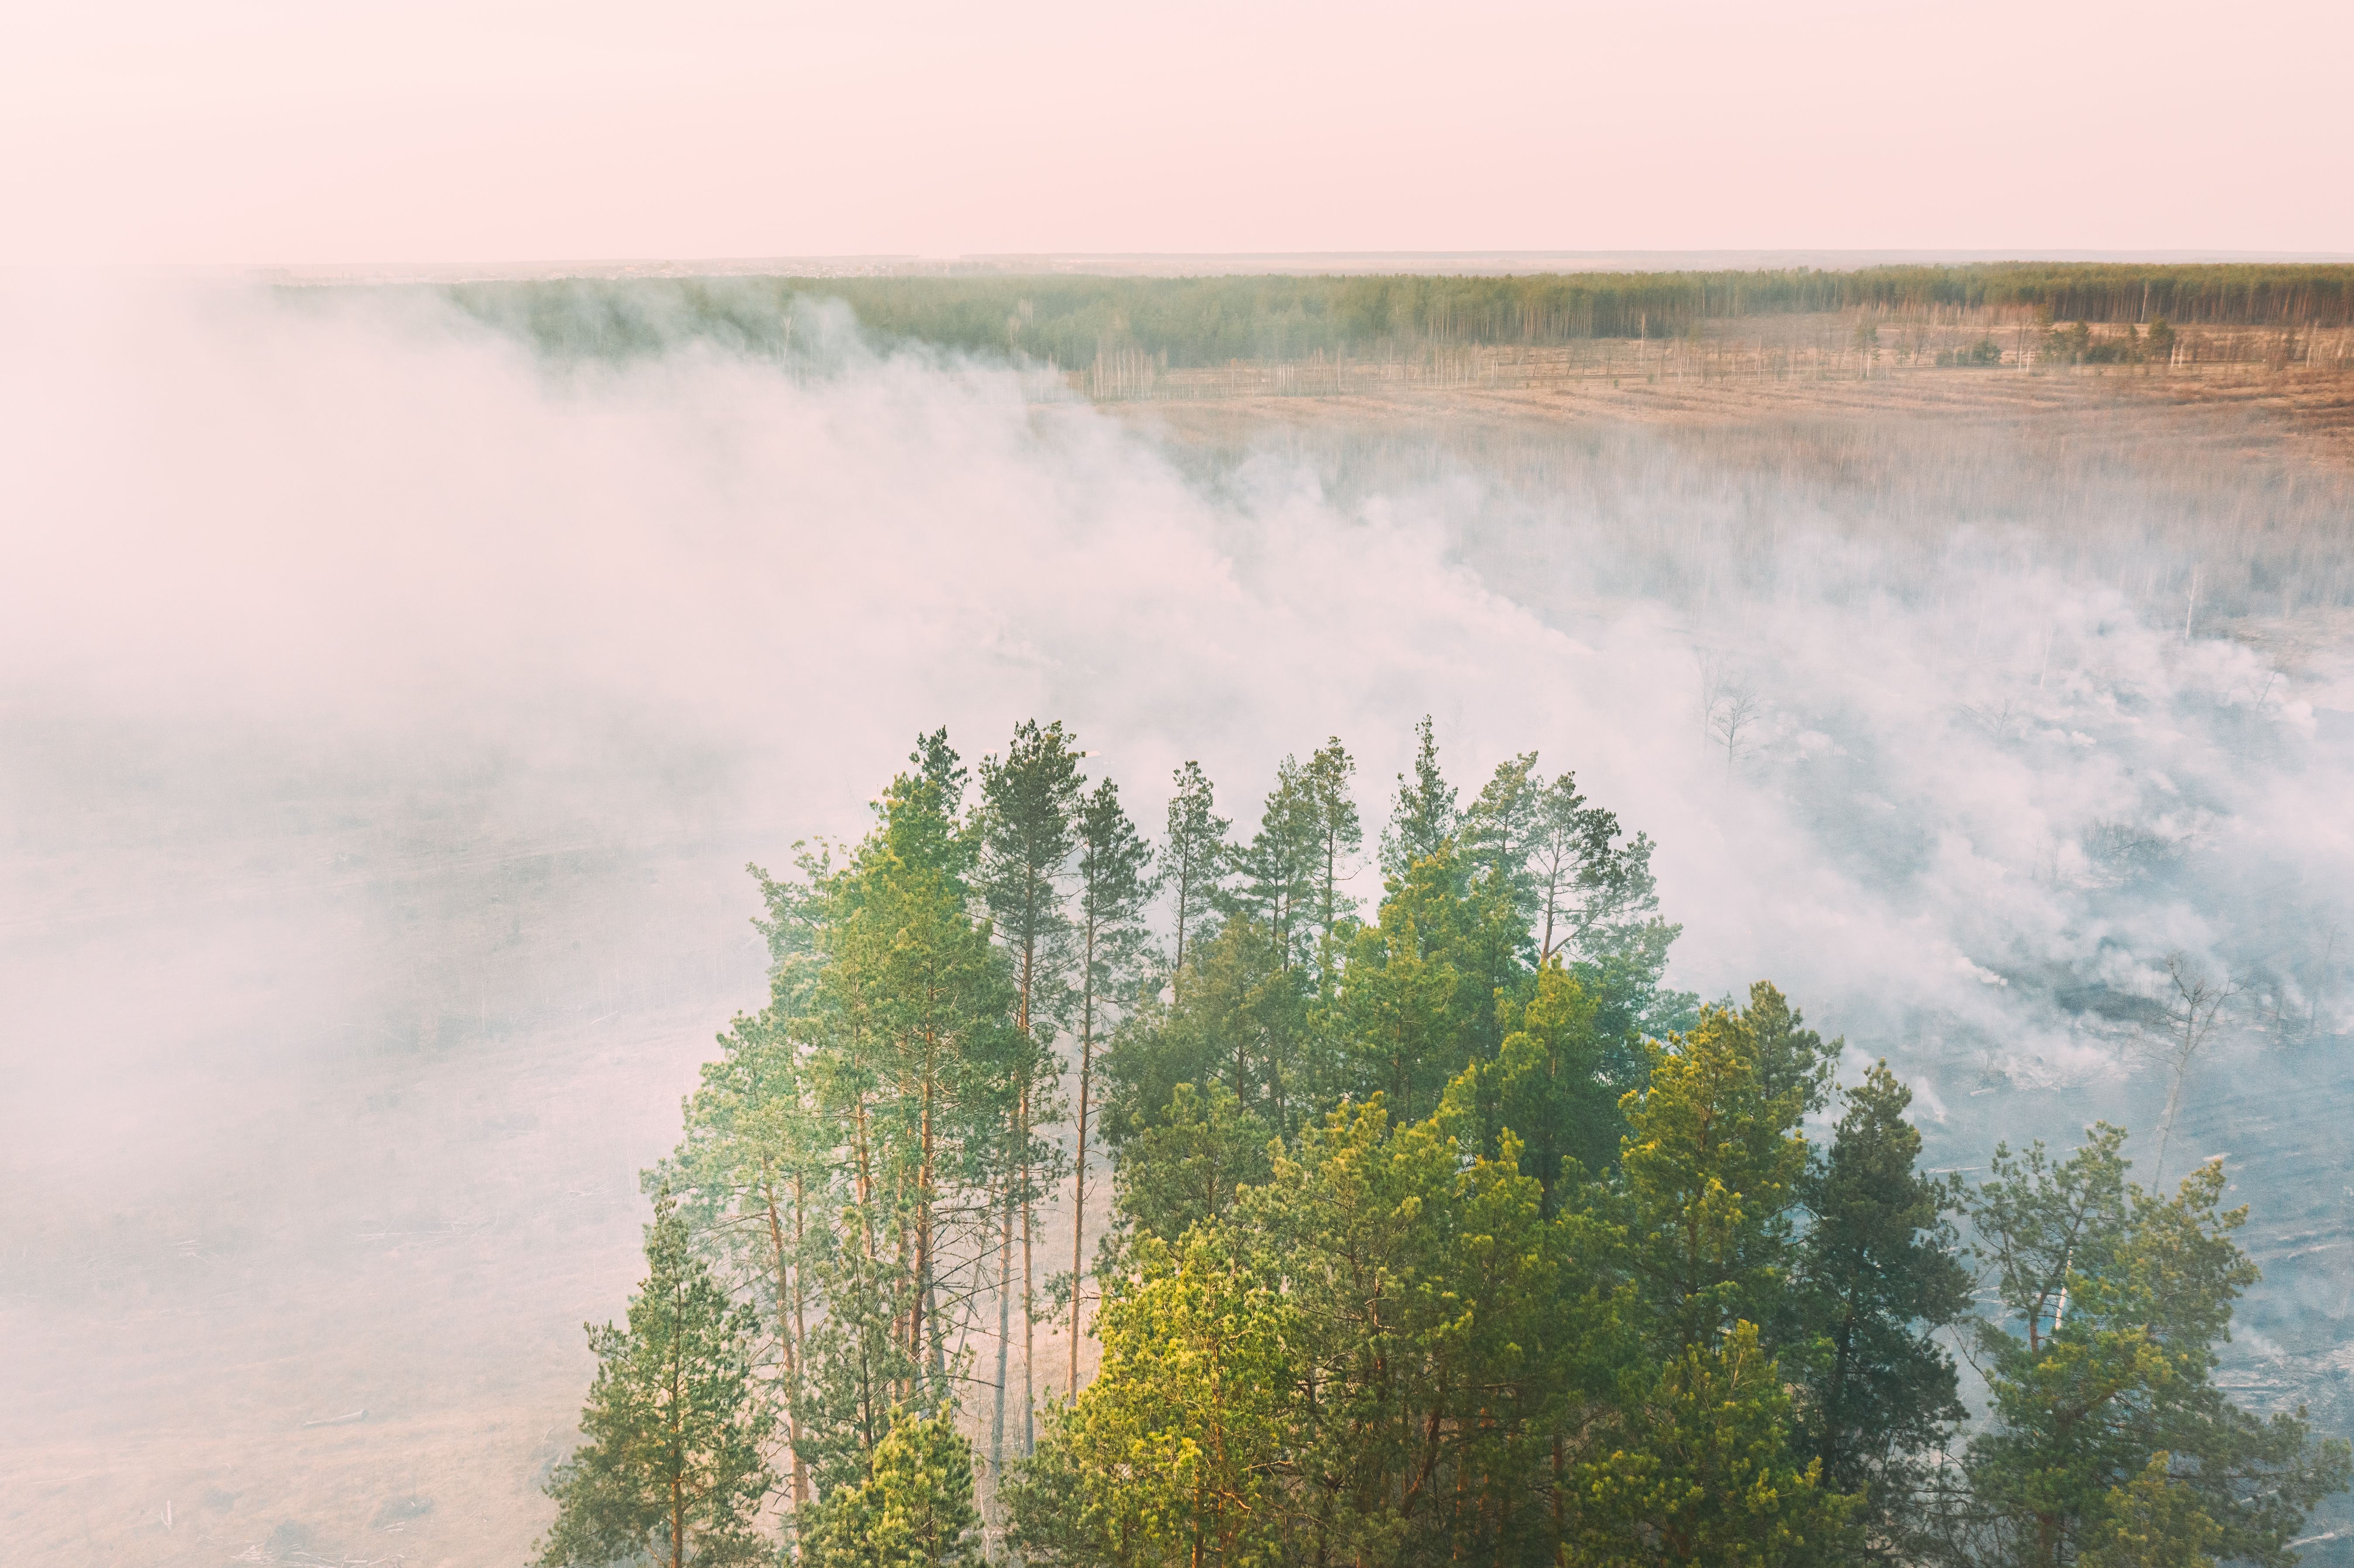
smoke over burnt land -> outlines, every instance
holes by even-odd
[[[538,1485],[570,1447],[590,1367],[578,1326],[614,1316],[637,1276],[644,1168],[666,1151],[715,1032],[768,995],[750,861],[779,867],[798,840],[864,832],[869,796],[935,726],[977,759],[1027,718],[1063,720],[1148,822],[1191,758],[1247,820],[1282,758],[1345,737],[1373,831],[1425,714],[1464,794],[1528,746],[1650,839],[1675,986],[1714,999],[1770,978],[1861,1067],[1888,1058],[1939,1167],[1977,1167],[1999,1139],[2073,1140],[2099,1116],[2169,1139],[2168,1177],[2221,1154],[2264,1280],[2243,1302],[2225,1374],[2257,1409],[2309,1404],[2321,1431],[2354,1429],[2354,380],[2324,329],[2188,321],[2249,342],[2196,363],[2054,350],[2031,300],[2006,326],[1835,300],[1768,323],[1712,316],[1541,375],[1490,356],[1448,377],[1313,381],[1321,360],[1267,357],[1231,385],[1088,381],[1117,370],[865,331],[843,303],[792,291],[758,344],[645,310],[625,355],[440,291],[54,291],[1,296],[0,449],[15,492],[0,620],[0,988],[9,999],[0,1112],[0,1304],[16,1352],[0,1376],[0,1556],[52,1563],[517,1562],[551,1515]],[[2174,1052],[2185,976],[2231,993],[2211,1033]],[[2354,1563],[2341,1501],[2306,1560]],[[1936,364],[1991,334],[2009,360]],[[1066,1352],[1041,1330],[1041,1390]]]

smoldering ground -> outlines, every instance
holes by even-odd
[[[800,837],[852,833],[921,726],[979,755],[1026,715],[1063,717],[1150,822],[1174,763],[1199,757],[1246,824],[1282,756],[1346,738],[1373,821],[1424,712],[1466,794],[1506,755],[1532,748],[1657,841],[1662,906],[1685,927],[1670,980],[1711,996],[1772,977],[1822,1026],[1912,1078],[1937,1164],[1978,1164],[1996,1138],[2064,1137],[2096,1114],[2149,1128],[2166,1102],[2167,960],[2240,991],[2186,1078],[2170,1167],[2228,1152],[2265,1268],[2234,1373],[2346,1426],[2349,1068],[2354,668],[2344,611],[2345,477],[2222,434],[2080,424],[2073,461],[2033,422],[1903,414],[1845,429],[1850,457],[1808,465],[1800,427],[1723,438],[1619,425],[1525,440],[1482,420],[1342,409],[1315,430],[1122,420],[1053,401],[1010,370],[865,344],[841,313],[812,306],[782,362],[694,340],[625,363],[549,355],[421,300],[24,287],[4,313],[9,573],[0,582],[0,733],[5,733],[5,1306],[16,1344],[0,1414],[9,1555],[120,1563],[343,1551],[394,1536],[419,1562],[518,1558],[546,1514],[534,1485],[564,1444],[588,1372],[578,1324],[615,1311],[636,1273],[639,1168],[665,1148],[713,1030],[764,994],[747,859],[777,865]],[[2235,461],[2294,469],[2269,494],[2278,540],[2223,538]],[[2305,594],[2257,588],[2253,558]]]

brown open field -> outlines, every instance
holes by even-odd
[[[1865,377],[1469,378],[1445,386],[1394,381],[1341,392],[1128,397],[1097,404],[1209,471],[1255,452],[1306,463],[1343,501],[1468,480],[1500,506],[1530,509],[1611,566],[1606,591],[1649,594],[1697,606],[1734,581],[1772,572],[1796,530],[1856,546],[1870,557],[1855,586],[1908,596],[1934,594],[1956,549],[2055,568],[2072,579],[2106,584],[2154,614],[2195,588],[2202,611],[2240,622],[2240,634],[2274,640],[2336,623],[2354,604],[2354,373],[2318,366],[2216,365],[2196,373],[2152,366],[2016,368],[1889,368]],[[1545,566],[1532,558],[1515,581]]]
[[[1647,339],[1590,338],[1547,344],[1390,344],[1376,353],[1172,369],[1136,351],[1100,350],[1094,363],[1067,372],[1070,388],[1096,400],[1240,398],[1276,396],[1340,397],[1457,390],[1567,391],[1592,387],[1678,388],[1852,384],[1923,394],[1922,380],[1984,377],[1988,368],[1937,363],[1939,358],[1990,343],[2009,374],[2045,380],[2143,380],[2235,388],[2269,380],[2339,376],[2354,370],[2354,328],[2285,329],[2248,326],[2180,327],[2168,354],[2144,358],[2138,326],[2088,328],[2090,344],[2119,351],[2137,363],[2062,364],[2043,344],[2045,326],[2029,311],[1957,310],[1914,316],[1866,311],[1726,319],[1700,323],[1686,335]]]

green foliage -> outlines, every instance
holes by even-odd
[[[1540,1181],[1549,1213],[1556,1211],[1564,1192],[1615,1167],[1626,1128],[1621,1098],[1635,1086],[1624,1080],[1600,1025],[1598,1005],[1556,959],[1538,972],[1533,994],[1523,1008],[1506,1007],[1507,1031],[1495,1065],[1474,1080],[1493,1095],[1482,1098],[1488,1122],[1521,1135],[1523,1171]]]
[[[1279,965],[1280,949],[1268,928],[1240,916],[1225,921],[1177,975],[1172,1001],[1147,997],[1118,1030],[1106,1058],[1106,1134],[1116,1148],[1165,1109],[1178,1084],[1221,1085],[1239,1101],[1279,1128],[1296,1118],[1297,1089],[1304,1069],[1296,1054],[1306,1029],[1310,1000],[1302,970]]]
[[[1327,1032],[1341,1044],[1331,1075],[1337,1079],[1327,1099],[1384,1094],[1403,1116],[1435,1107],[1440,1093],[1467,1060],[1469,1045],[1463,1003],[1478,1003],[1477,979],[1456,961],[1464,958],[1457,863],[1450,843],[1443,840],[1435,854],[1413,863],[1402,879],[1393,879],[1377,924],[1355,932]]]
[[[2104,1124],[2066,1160],[2052,1161],[2040,1143],[2020,1158],[2000,1149],[1968,1213],[2015,1332],[1987,1325],[1981,1337],[1993,1404],[1988,1427],[1970,1443],[1967,1464],[1973,1509],[2009,1560],[2055,1568],[2078,1560],[2130,1561],[2135,1541],[2167,1531],[2199,1554],[2276,1565],[2295,1561],[2287,1546],[2310,1507],[2349,1482],[2349,1451],[2343,1439],[2316,1440],[2301,1412],[2262,1420],[2232,1404],[2211,1381],[2217,1341],[2227,1335],[2232,1302],[2259,1275],[2232,1239],[2247,1210],[2221,1211],[2224,1171],[2212,1161],[2184,1181],[2171,1199],[2146,1193],[2126,1180],[2123,1130]]]
[[[1076,925],[1082,976],[1079,1023],[1079,1081],[1072,1194],[1073,1266],[1069,1277],[1052,1287],[1057,1300],[1067,1298],[1072,1308],[1072,1348],[1066,1369],[1066,1392],[1076,1395],[1078,1361],[1077,1342],[1084,1327],[1087,1190],[1097,1041],[1122,996],[1133,997],[1154,967],[1143,915],[1156,883],[1150,872],[1152,852],[1121,806],[1116,783],[1107,778],[1081,803],[1077,821],[1079,851]]]
[[[1262,927],[1271,946],[1270,967],[1282,970],[1303,959],[1302,942],[1315,928],[1324,844],[1315,792],[1305,769],[1288,756],[1278,767],[1277,785],[1265,802],[1257,832],[1231,858],[1241,882],[1227,897],[1229,911],[1252,919]]]
[[[1188,938],[1199,942],[1209,935],[1202,922],[1223,903],[1224,886],[1231,848],[1227,840],[1232,821],[1214,814],[1214,789],[1197,761],[1187,761],[1173,771],[1174,789],[1167,809],[1166,831],[1161,863],[1173,897],[1175,940],[1172,961],[1180,991],[1190,952]]]
[[[1075,822],[1077,854],[1075,926],[1079,951],[1084,1009],[1092,1009],[1099,1001],[1129,994],[1147,976],[1150,955],[1149,937],[1143,923],[1146,906],[1158,886],[1151,870],[1153,849],[1141,836],[1121,803],[1116,783],[1107,778],[1079,802]],[[1082,1025],[1092,1035],[1091,1018]]]
[[[1692,998],[1659,984],[1678,927],[1659,919],[1648,837],[1625,834],[1615,813],[1586,802],[1569,773],[1543,780],[1532,752],[1507,760],[1468,809],[1440,769],[1433,726],[1423,721],[1411,775],[1403,775],[1383,854],[1395,865],[1372,925],[1340,913],[1335,864],[1356,833],[1354,817],[1331,804],[1351,764],[1336,740],[1304,768],[1287,758],[1250,849],[1237,857],[1245,885],[1224,901],[1231,917],[1213,939],[1195,941],[1164,1002],[1147,1002],[1126,1022],[1110,1055],[1108,1130],[1116,1144],[1164,1108],[1175,1084],[1221,1081],[1287,1138],[1342,1101],[1382,1093],[1402,1118],[1428,1114],[1449,1082],[1468,1066],[1495,1067],[1549,959],[1575,980],[1590,1006],[1596,1070],[1613,1101],[1649,1072],[1639,1041],[1691,1022]],[[1564,1144],[1552,1120],[1522,1128],[1548,1183],[1564,1153],[1596,1166],[1616,1160],[1616,1134]],[[1172,860],[1207,812],[1204,780],[1180,777],[1181,802],[1172,804]],[[1492,1102],[1506,1079],[1492,1072],[1482,1079],[1484,1149],[1496,1148]],[[1310,946],[1303,927],[1320,924],[1327,898],[1337,912]]]
[[[1500,1160],[1467,1160],[1447,1116],[1396,1128],[1377,1103],[1322,1120],[1217,1215],[1199,1215],[1174,1243],[1141,1233],[1105,1303],[1103,1372],[1050,1427],[1038,1464],[1015,1495],[1013,1541],[1047,1562],[1132,1563],[1425,1562],[1462,1548],[1483,1561],[1547,1561],[1557,1531],[1550,1481],[1553,1435],[1574,1399],[1572,1385],[1609,1312],[1604,1298],[1577,1288],[1583,1222],[1544,1220],[1537,1183],[1518,1174],[1516,1148]],[[1207,1118],[1186,1118],[1197,1143]]]
[[[804,1542],[810,1568],[982,1568],[972,1450],[946,1408],[928,1416],[895,1408],[887,1434],[874,1448],[864,1478],[837,1489],[826,1500]]]
[[[546,1489],[559,1509],[537,1559],[544,1568],[579,1568],[641,1559],[712,1564],[757,1561],[767,1555],[751,1525],[772,1478],[761,1456],[772,1422],[767,1406],[756,1397],[750,1365],[754,1315],[731,1301],[704,1262],[691,1254],[685,1220],[664,1193],[646,1240],[647,1277],[629,1304],[626,1328],[588,1326],[588,1338],[599,1365],[580,1423],[586,1442],[555,1471]]]
[[[1806,1391],[1792,1421],[1795,1443],[1822,1466],[1824,1485],[1844,1493],[1862,1493],[1872,1541],[1891,1545],[1909,1536],[1911,1493],[1922,1484],[1920,1457],[1942,1446],[1963,1416],[1954,1363],[1936,1336],[1968,1312],[1971,1280],[1956,1258],[1956,1234],[1944,1217],[1961,1202],[1957,1181],[1942,1182],[1917,1171],[1922,1135],[1904,1118],[1913,1097],[1882,1061],[1841,1096],[1845,1107],[1827,1151],[1802,1180],[1803,1202],[1811,1220],[1797,1246],[1789,1288],[1774,1323],[1786,1370]]]
[[[1682,1346],[1651,1382],[1632,1376],[1609,1425],[1609,1441],[1575,1473],[1572,1562],[1583,1564],[1691,1564],[1697,1568],[1766,1568],[1841,1562],[1857,1501],[1825,1486],[1819,1459],[1801,1460],[1788,1441],[1793,1403],[1753,1323],[1738,1322],[1716,1343]]]
[[[1310,874],[1316,917],[1328,942],[1336,938],[1341,922],[1354,916],[1357,900],[1341,892],[1341,884],[1350,874],[1344,865],[1363,846],[1363,825],[1350,788],[1357,766],[1338,736],[1331,736],[1312,757],[1304,772],[1309,819],[1313,830],[1315,860]]]
[[[981,1276],[989,1208],[1023,1172],[1051,1168],[1051,1152],[1018,1137],[1020,1095],[1035,1082],[1040,1048],[1015,1027],[1017,994],[1005,954],[972,910],[982,835],[960,814],[965,775],[943,731],[925,736],[877,805],[875,829],[859,844],[801,853],[795,880],[760,876],[773,968],[770,1007],[735,1023],[686,1111],[685,1139],[652,1179],[682,1192],[699,1243],[760,1313],[769,1351],[760,1392],[784,1418],[795,1513],[864,1475],[898,1406],[944,1398]]]
[[[1274,1139],[1266,1122],[1244,1107],[1227,1086],[1214,1083],[1199,1093],[1191,1084],[1176,1085],[1163,1118],[1135,1134],[1122,1151],[1114,1205],[1122,1222],[1133,1234],[1175,1245],[1196,1224],[1219,1222],[1232,1207],[1240,1188],[1264,1181],[1271,1169],[1269,1149]]]
[[[1417,744],[1411,779],[1401,772],[1389,821],[1381,838],[1381,866],[1385,877],[1402,877],[1413,864],[1438,854],[1453,841],[1457,829],[1457,792],[1439,768],[1432,719],[1426,715],[1416,726]]]
[[[1583,1225],[1544,1220],[1539,1185],[1518,1172],[1518,1151],[1508,1138],[1499,1159],[1466,1158],[1459,1111],[1394,1128],[1380,1103],[1341,1111],[1303,1133],[1293,1154],[1278,1158],[1267,1185],[1244,1195],[1236,1226],[1279,1268],[1285,1298],[1297,1311],[1299,1423],[1292,1461],[1294,1528],[1331,1558],[1426,1561],[1452,1552],[1489,1562],[1541,1556],[1553,1533],[1549,1490],[1532,1486],[1549,1464],[1555,1425],[1574,1401],[1576,1378],[1608,1313],[1575,1267]]]
[[[995,923],[997,935],[1012,950],[1019,991],[1018,1026],[1027,1031],[1035,1021],[1058,1021],[1066,1005],[1069,923],[1061,895],[1066,863],[1076,846],[1082,784],[1077,754],[1059,721],[1044,727],[1026,720],[1018,726],[1005,758],[988,757],[981,763],[981,871],[976,885]]]
[[[1786,1282],[1809,1150],[1798,1124],[1822,1089],[1825,1050],[1768,985],[1759,984],[1746,1011],[1707,1007],[1694,1031],[1655,1048],[1649,1082],[1621,1101],[1628,1129],[1620,1148],[1630,1260],[1649,1311],[1643,1332],[1664,1355],[1710,1344],[1738,1322],[1764,1323],[1776,1312]]]
[[[1246,1266],[1214,1233],[1196,1232],[1175,1249],[1153,1236],[1140,1244],[1133,1277],[1113,1283],[1098,1327],[1106,1347],[1102,1368],[1075,1405],[1050,1417],[1038,1459],[1008,1491],[1012,1542],[1040,1563],[1252,1564],[1285,1561],[1288,1520],[1279,1502],[1296,1367],[1296,1317],[1265,1270]]]
[[[1772,984],[1708,1009],[1661,983],[1675,927],[1659,916],[1649,840],[1522,752],[1462,804],[1425,719],[1379,853],[1390,870],[1370,924],[1341,890],[1362,840],[1341,742],[1282,761],[1249,844],[1237,850],[1198,765],[1178,769],[1161,879],[1112,783],[1087,788],[1066,732],[1029,722],[981,769],[978,810],[944,731],[923,736],[860,842],[798,850],[793,878],[759,877],[772,969],[769,1006],[733,1023],[687,1108],[685,1139],[648,1181],[663,1195],[629,1329],[595,1331],[600,1368],[545,1562],[728,1561],[768,1551],[750,1524],[776,1485],[760,1456],[779,1416],[790,1462],[787,1547],[818,1565],[978,1563],[974,1454],[955,1425],[961,1390],[986,1387],[995,1406],[983,1486],[1009,1548],[1036,1564],[1988,1564],[2105,1568],[2243,1560],[2280,1568],[2311,1505],[2349,1480],[2347,1446],[2316,1438],[2302,1414],[2258,1420],[2211,1380],[2236,1296],[2254,1279],[2211,1164],[2161,1200],[2127,1182],[2122,1131],[2103,1127],[2067,1159],[1999,1150],[1977,1192],[1923,1174],[1909,1092],[1882,1064],[1835,1089],[1840,1055]],[[1089,1136],[1113,1148],[1113,1225],[1092,1259],[1101,1373],[1082,1389],[1076,1350],[1034,1456],[1020,1436],[1034,1413],[1033,1212],[1059,1167],[1057,1047],[1080,1066],[1073,1210],[1084,1213]],[[1992,1404],[1957,1463],[1958,1377],[1939,1335],[1969,1324]],[[1977,1320],[1950,1215],[1965,1212],[2001,1319]],[[1088,1229],[1052,1292],[1088,1330]],[[1146,926],[1156,886],[1169,890],[1184,936],[1172,971]]]

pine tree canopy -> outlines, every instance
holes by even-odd
[[[580,1425],[586,1442],[556,1472],[546,1489],[559,1508],[539,1559],[543,1568],[569,1568],[647,1560],[679,1565],[755,1562],[767,1553],[753,1523],[773,1479],[762,1456],[772,1421],[769,1404],[758,1397],[751,1372],[753,1314],[731,1301],[705,1262],[691,1252],[686,1222],[664,1192],[646,1242],[647,1278],[627,1308],[627,1327],[590,1327],[588,1334],[599,1365]]]
[[[1649,839],[1536,749],[1506,755],[1466,801],[1422,719],[1369,864],[1352,756],[1337,737],[1279,759],[1239,831],[1197,762],[1176,768],[1156,843],[1060,724],[1025,722],[969,777],[944,729],[922,735],[857,842],[798,846],[790,874],[757,876],[772,970],[767,1005],[732,1022],[689,1102],[679,1148],[645,1178],[656,1210],[626,1323],[589,1330],[598,1362],[573,1455],[556,1469],[543,1565],[785,1561],[843,1568],[1018,1562],[1039,1568],[2288,1568],[2311,1509],[2349,1483],[2354,1455],[2296,1412],[2253,1413],[2216,1376],[2236,1300],[2256,1279],[2218,1160],[2159,1192],[2135,1184],[2124,1129],[2096,1125],[2073,1150],[1997,1148],[1977,1184],[1925,1172],[1912,1092],[1883,1061],[1861,1067],[1770,982],[1705,1005],[1667,982],[1678,927],[1662,916]]]

